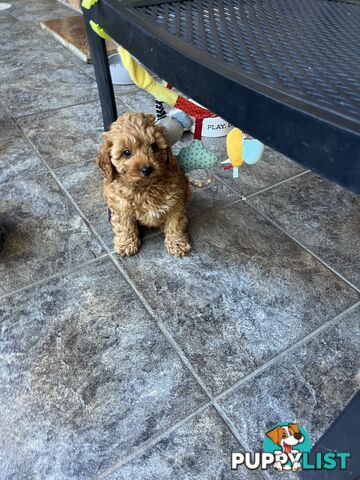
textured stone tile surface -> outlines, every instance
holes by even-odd
[[[0,452],[1,478],[23,480],[31,478],[65,480],[89,479],[150,438],[168,428],[202,404],[204,397],[188,372],[123,278],[110,260],[100,260],[71,275],[57,278],[4,299],[0,301],[0,321],[2,330],[0,378],[1,384],[2,421],[0,427]]]
[[[230,459],[231,453],[244,450],[234,438],[214,409],[208,409],[192,418],[158,443],[141,455],[104,478],[108,480],[181,480],[185,479],[198,480],[231,480],[235,478],[241,480],[252,479],[256,480],[264,478],[260,473],[241,470],[235,473],[231,471]]]
[[[8,10],[2,10],[1,13],[0,32],[2,32],[2,33],[7,31],[14,26],[17,22],[17,21],[11,14],[11,9],[6,9]]]
[[[161,318],[200,376],[213,393],[218,393],[309,333],[323,323],[353,304],[360,297],[357,293],[269,223],[249,206],[242,202],[229,207],[204,211],[190,221],[190,228],[193,250],[188,257],[181,259],[171,257],[165,251],[162,238],[154,237],[145,242],[137,256],[124,260],[124,266],[155,312]]]
[[[56,48],[57,43],[54,38],[48,35],[42,30],[37,22],[21,21],[16,21],[12,14],[3,20],[1,29],[2,41],[0,44],[0,51],[2,54],[0,58],[0,64],[5,63],[3,55],[6,55],[10,53],[14,55],[19,54],[24,49],[37,46],[40,47],[42,46],[47,49],[51,47]],[[23,2],[26,4],[35,3],[33,2]],[[32,60],[30,56],[29,61]]]
[[[101,172],[97,167],[94,160],[81,162],[63,167],[56,170],[55,173],[59,179],[75,201],[78,206],[88,219],[97,232],[102,238],[109,248],[111,248],[113,240],[111,228],[108,218],[108,211],[107,206],[103,197],[103,177]]]
[[[61,48],[61,53],[73,63],[76,65],[87,74],[95,80],[95,75],[94,68],[92,63],[86,63],[65,47]],[[137,92],[139,91],[138,87],[134,84],[127,85],[114,85],[114,89],[116,98],[120,101],[122,100],[122,96],[127,94]]]
[[[50,19],[76,15],[74,11],[53,0],[20,1],[13,1],[12,2],[11,14],[20,21],[32,21],[37,22]]]
[[[265,432],[279,421],[299,422],[309,433],[313,443],[317,441],[355,393],[357,389],[354,378],[360,363],[360,352],[359,348],[360,336],[360,307],[341,318],[334,326],[329,327],[266,370],[244,383],[221,400],[220,404],[250,447],[255,450],[261,448]]]
[[[360,197],[314,174],[307,174],[254,197],[248,201],[253,204],[333,268],[360,289],[360,257],[359,253],[360,235]]]
[[[34,151],[31,146],[23,136],[12,120],[8,119],[1,120],[1,105],[0,107],[0,185],[7,180],[12,179],[19,175],[41,168],[42,163]]]
[[[87,75],[69,62],[64,59],[64,65],[60,65],[56,68],[52,69],[42,69],[35,71],[31,74],[20,77],[16,77],[13,81],[0,84],[0,92],[7,106],[11,112],[16,117],[90,101],[98,98],[96,83]]]
[[[3,82],[12,83],[16,80],[21,80],[28,75],[32,75],[37,72],[43,70],[55,70],[62,66],[72,67],[72,64],[61,53],[54,49],[48,49],[41,45],[33,45],[27,46],[18,50],[11,49],[2,53],[0,61],[0,80]]]
[[[121,94],[116,97],[123,102],[129,109],[134,111],[141,112],[149,113],[155,115],[155,102],[154,97],[144,91],[140,90],[133,93],[127,94]]]
[[[92,259],[102,253],[102,249],[90,232],[86,225],[52,178],[44,169],[42,174],[38,170],[24,174],[1,184],[0,189],[0,224],[5,228],[5,243],[1,254],[0,271],[0,295],[42,279],[49,275],[60,272],[84,261]]]
[[[0,128],[5,128],[3,124],[3,122],[7,122],[10,120],[10,116],[4,104],[0,102]]]
[[[85,160],[95,159],[101,140],[101,134],[103,130],[100,106],[97,101],[85,104],[74,106],[62,109],[22,118],[17,121],[27,136],[33,143],[46,162],[53,168]]]

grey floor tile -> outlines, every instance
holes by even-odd
[[[263,478],[260,473],[241,470],[235,473],[231,471],[230,461],[232,452],[244,450],[234,438],[215,411],[211,408],[192,418],[158,443],[141,455],[104,478],[108,480],[181,480],[185,479],[192,480],[231,480],[235,478],[240,480],[257,479]]]
[[[0,50],[1,54],[0,61],[0,65],[4,64],[6,59],[11,55],[15,56],[21,54],[24,49],[33,48],[42,46],[44,50],[56,49],[58,44],[54,37],[51,36],[41,29],[38,22],[24,21],[14,21],[14,17],[9,17],[5,22],[6,27],[3,26],[1,33],[2,37],[2,41],[0,44]],[[27,4],[34,3],[36,2],[27,2]]]
[[[75,55],[69,50],[64,47],[61,49],[61,53],[73,63],[83,70],[86,73],[90,76],[95,79],[95,75],[94,68],[92,63],[87,63]],[[123,95],[140,91],[138,87],[134,84],[130,84],[128,85],[114,85],[114,89],[116,98],[121,101]]]
[[[112,248],[113,242],[113,237],[110,224],[108,220],[107,206],[103,197],[103,178],[102,174],[96,166],[95,161],[93,160],[63,167],[55,170],[56,175],[63,184],[83,212],[109,248]],[[203,189],[193,188],[192,194],[189,203],[188,210],[189,218],[202,212],[210,207],[228,204],[237,200],[237,196],[218,181],[208,187]],[[143,229],[142,234],[144,238],[158,231],[157,229]]]
[[[108,218],[108,211],[107,206],[103,197],[103,177],[102,173],[97,167],[94,160],[79,163],[66,166],[55,170],[56,175],[70,194],[78,206],[88,219],[94,228],[109,248],[112,248],[113,238],[110,224]]]
[[[127,85],[114,85],[114,88],[115,96],[117,100],[122,102],[122,96],[124,96],[128,94],[135,94],[142,91],[134,84],[131,84]]]
[[[101,111],[100,106],[98,102],[91,102],[86,104],[78,105],[66,108],[22,118],[17,121],[27,136],[35,146],[44,159],[50,166],[54,168],[81,161],[95,159],[101,142],[101,134],[103,130]]]
[[[60,277],[8,297],[0,301],[2,335],[0,376],[1,384],[2,421],[0,427],[0,459],[2,479],[28,480],[29,478],[62,480],[89,479],[153,436],[159,434],[200,406],[206,400],[186,369],[123,278],[110,260],[99,260],[68,276]]]
[[[231,170],[224,170],[222,166],[216,170],[216,173],[224,182],[238,193],[244,196],[247,196],[305,171],[303,167],[276,151],[266,147],[262,159],[254,165],[246,165],[239,169],[239,178],[234,180]],[[227,158],[225,142],[223,138],[222,148],[218,149],[214,146],[214,150],[220,153],[221,161]],[[216,140],[208,140],[207,142],[209,149],[212,149]]]
[[[142,90],[135,91],[137,92],[126,94],[121,94],[117,95],[117,99],[121,100],[129,109],[134,111],[141,112],[149,113],[155,115],[155,100],[153,96]]]
[[[13,83],[15,80],[20,82],[23,78],[42,70],[47,71],[57,69],[64,66],[71,67],[72,63],[63,56],[59,51],[52,49],[48,50],[41,45],[35,45],[20,49],[16,51],[10,49],[1,56],[0,65],[0,81],[9,83]]]
[[[6,181],[14,178],[21,174],[41,168],[42,163],[27,140],[23,136],[20,131],[11,119],[4,120],[0,121],[0,184]],[[2,115],[0,109],[0,119]]]
[[[360,289],[360,257],[359,253],[360,231],[360,197],[314,174],[307,174],[252,198],[248,201],[258,208],[318,256],[330,266]]]
[[[180,259],[172,257],[166,253],[162,237],[154,237],[146,241],[137,255],[123,261],[124,266],[157,315],[161,318],[211,392],[218,393],[309,333],[357,301],[360,295],[282,233],[244,202],[220,209],[211,208],[190,220],[190,231],[193,250],[188,257]]]
[[[36,171],[24,174],[1,184],[0,189],[0,223],[5,229],[5,243],[1,254],[0,271],[0,295],[42,279],[51,274],[58,273],[101,254],[102,249],[74,208],[48,173],[40,173],[37,168]]]
[[[73,16],[77,14],[74,11],[67,7],[66,7],[55,0],[46,0],[26,1],[12,0],[11,14],[20,21],[31,21],[38,22],[51,19],[60,18],[67,16]]]
[[[17,21],[11,14],[11,9],[6,9],[8,10],[2,10],[0,14],[1,18],[0,27],[0,31],[1,33],[5,32],[14,27],[14,26],[17,22]]]
[[[220,207],[234,202],[239,200],[235,194],[219,181],[215,180],[212,184],[204,188],[198,188],[194,186],[191,187],[191,194],[188,206],[188,212],[189,222],[193,218],[197,216],[207,215],[209,209]]]
[[[5,106],[1,101],[1,98],[0,100],[0,128],[6,128],[6,126],[4,126],[3,122],[8,122],[11,120],[11,116]]]
[[[317,441],[355,393],[357,389],[354,378],[360,363],[360,309],[359,307],[342,318],[334,325],[324,330],[277,363],[238,387],[221,400],[220,404],[237,429],[252,449],[257,450],[261,448],[265,433],[273,425],[279,422],[299,422],[308,432],[313,442]]]
[[[55,68],[35,71],[31,74],[15,78],[11,83],[7,82],[0,84],[0,93],[6,105],[11,112],[13,116],[17,117],[54,109],[94,100],[98,99],[97,89],[95,81],[75,66],[64,59],[62,64]]]

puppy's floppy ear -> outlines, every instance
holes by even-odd
[[[279,427],[276,427],[272,430],[266,433],[266,436],[270,438],[275,444],[279,444],[280,440],[280,435],[281,427],[277,426]]]
[[[299,424],[295,423],[293,424],[288,424],[288,426],[290,429],[291,427],[294,432],[295,433],[300,433],[299,426]]]
[[[96,158],[96,162],[99,168],[101,168],[103,172],[106,179],[111,183],[115,178],[116,171],[114,167],[111,162],[110,150],[112,145],[109,132],[105,132],[103,135],[103,143],[98,154]]]

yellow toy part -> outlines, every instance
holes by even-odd
[[[129,52],[119,45],[118,52],[121,58],[123,66],[125,67],[134,83],[140,88],[145,90],[152,95],[158,100],[172,106],[176,104],[178,96],[174,91],[170,90],[154,80],[144,68],[133,58]]]
[[[104,31],[104,29],[99,26],[100,25],[96,23],[92,20],[90,20],[89,23],[94,32],[98,34],[99,36],[105,40],[110,40],[110,36]]]
[[[226,143],[227,151],[230,163],[233,167],[233,178],[238,178],[238,168],[242,166],[244,162],[243,157],[243,134],[241,130],[237,128],[233,128],[228,134],[226,139]]]
[[[241,130],[237,128],[233,128],[228,134],[226,139],[226,143],[227,151],[230,162],[233,167],[240,167],[243,165],[244,161],[242,157],[243,155],[243,134]]]
[[[83,0],[82,3],[82,7],[88,10],[95,4],[99,1],[97,0]]]
[[[264,150],[264,145],[259,140],[247,138],[240,129],[234,128],[228,133],[226,142],[229,159],[221,163],[226,164],[231,164],[223,168],[228,169],[233,169],[233,177],[238,179],[239,168],[244,164],[252,165],[259,161],[263,154]]]

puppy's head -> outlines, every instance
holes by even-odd
[[[293,446],[303,442],[304,438],[299,429],[299,425],[295,423],[289,425],[279,426],[270,431],[266,434],[272,441],[282,447],[285,453],[289,453],[292,449]]]
[[[163,127],[154,124],[155,117],[142,113],[137,113],[127,112],[111,125],[110,131],[103,134],[103,144],[97,157],[97,164],[102,169],[107,181],[112,182],[115,178],[120,177],[122,182],[129,184],[144,184],[151,183],[165,175],[174,159],[170,149],[167,145]]]

